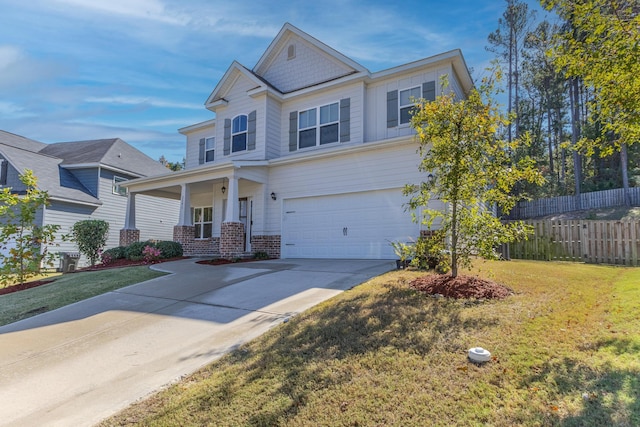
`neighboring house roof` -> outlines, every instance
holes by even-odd
[[[33,171],[38,180],[38,187],[42,190],[46,190],[51,198],[72,202],[96,205],[103,204],[76,177],[71,170],[79,168],[106,168],[131,177],[144,177],[171,173],[168,169],[119,138],[55,143],[46,144],[0,130],[0,154],[19,172],[29,169]]]
[[[11,146],[28,150],[33,152],[37,152],[47,145],[47,144],[26,138],[6,131],[0,130],[0,143]]]
[[[0,143],[0,151],[3,155],[20,173],[26,169],[31,169],[38,180],[37,185],[39,189],[47,191],[51,198],[95,205],[101,205],[100,200],[92,196],[89,192],[75,177],[70,171],[60,167],[62,160],[58,158]]]
[[[125,142],[119,138],[107,139],[66,142],[55,143],[47,145],[39,152],[63,159],[62,166],[68,168],[92,166],[101,166],[125,172],[136,177],[156,175],[170,173],[168,169],[159,163]]]

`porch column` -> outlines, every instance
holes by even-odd
[[[126,209],[124,229],[130,230],[132,229],[136,229],[136,214],[135,199],[136,193],[130,192],[127,197],[127,204]]]
[[[223,258],[234,258],[242,256],[244,252],[244,224],[240,222],[239,216],[238,187],[238,178],[230,176],[228,186],[228,195],[225,220],[221,226],[220,249],[220,253]]]
[[[229,181],[228,190],[228,196],[226,208],[225,222],[239,222],[238,190],[238,179],[234,177],[230,177],[228,181]]]
[[[179,217],[178,224],[174,226],[173,235],[173,240],[181,244],[182,246],[184,255],[195,255],[195,228],[192,221],[190,197],[190,188],[189,184],[181,184],[181,193]]]
[[[181,184],[181,193],[180,208],[178,226],[192,226],[191,206],[190,199],[190,186],[187,184]]]
[[[135,199],[136,193],[130,192],[127,197],[127,203],[125,215],[125,221],[124,228],[120,230],[119,243],[120,246],[127,246],[134,242],[138,242],[140,238],[140,230],[136,229],[135,218],[136,214],[135,203]]]

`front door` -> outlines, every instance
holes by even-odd
[[[249,237],[251,233],[250,226],[251,226],[250,211],[249,203],[248,198],[239,198],[239,218],[240,222],[244,224],[244,245],[243,249],[245,252],[250,251],[250,247]]]

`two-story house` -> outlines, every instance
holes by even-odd
[[[127,204],[127,190],[119,184],[129,179],[172,173],[166,168],[119,138],[47,144],[0,130],[0,186],[10,187],[17,193],[26,190],[18,177],[27,169],[32,170],[37,179],[37,188],[48,191],[50,204],[38,212],[38,225],[55,224],[60,226],[58,238],[69,233],[74,223],[86,219],[102,219],[110,223],[110,232],[106,247],[114,247],[119,245],[119,230],[125,227],[124,221]],[[179,210],[179,202],[169,199],[141,195],[139,202],[143,209],[138,219],[142,228],[141,239],[172,240],[173,230]],[[62,251],[78,251],[74,241],[66,240],[58,247],[49,249],[53,252]],[[79,264],[86,264],[83,257]]]
[[[216,114],[214,119],[179,129],[186,137],[186,170],[170,175],[136,179],[124,184],[130,191],[127,224],[135,224],[137,196],[148,194],[180,200],[180,212],[173,239],[182,243],[186,253],[234,257],[246,253],[263,251],[274,257],[291,258],[394,258],[390,241],[407,241],[420,235],[421,227],[406,209],[402,188],[409,183],[418,183],[427,178],[417,170],[420,162],[414,132],[410,126],[410,113],[417,98],[433,100],[441,90],[441,77],[448,76],[448,89],[463,99],[473,84],[461,52],[455,50],[382,71],[372,73],[361,65],[291,25],[286,23],[252,70],[234,61],[206,100],[205,107]],[[134,226],[121,230],[122,244],[139,238]]]

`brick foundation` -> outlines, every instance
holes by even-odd
[[[219,246],[220,244],[220,239],[216,237],[205,239],[195,239],[195,226],[174,226],[173,235],[173,240],[181,244],[185,256],[199,256],[203,255],[208,256],[220,256]]]
[[[255,235],[251,237],[251,248],[253,253],[260,252],[266,252],[270,258],[280,258],[281,242],[281,235]]]
[[[244,252],[244,224],[239,222],[223,222],[221,227],[220,248],[220,256],[223,258],[234,258],[243,256]]]
[[[119,237],[119,246],[127,246],[131,244],[139,241],[140,237],[140,230],[136,229],[121,229]]]

